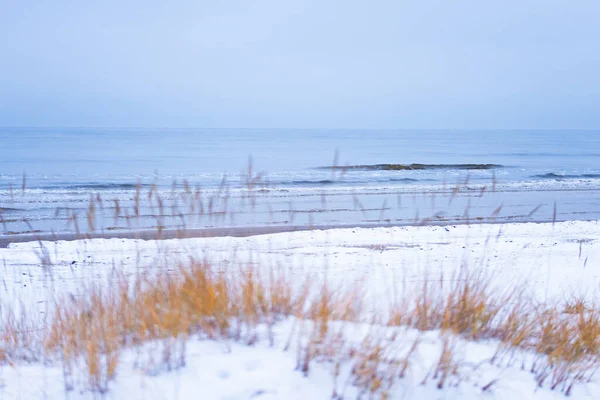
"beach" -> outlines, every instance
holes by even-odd
[[[42,289],[45,279],[38,257],[41,247],[49,255],[54,276],[59,282],[71,282],[79,293],[85,293],[86,279],[96,280],[93,275],[104,276],[115,266],[123,267],[123,272],[130,275],[137,270],[148,267],[162,269],[164,261],[160,260],[161,255],[203,258],[219,263],[223,261],[241,264],[254,260],[266,268],[280,264],[298,267],[300,271],[308,267],[324,277],[327,273],[343,277],[347,271],[355,271],[348,279],[375,279],[374,285],[381,285],[393,274],[400,280],[409,277],[418,281],[425,273],[435,276],[442,272],[450,277],[464,264],[484,269],[486,273],[491,273],[500,286],[509,286],[527,281],[537,294],[559,299],[562,294],[587,293],[593,294],[600,286],[598,271],[600,256],[600,221],[571,221],[553,223],[528,223],[385,227],[372,228],[356,227],[342,229],[336,228],[319,230],[304,229],[293,232],[271,232],[267,230],[239,230],[235,236],[228,231],[215,232],[210,236],[195,235],[193,231],[186,237],[175,239],[166,237],[161,240],[122,237],[13,243],[0,250],[0,257],[4,263],[6,283],[10,277],[24,284],[31,278],[27,291],[33,294]],[[176,265],[180,259],[172,258],[168,262]],[[379,278],[374,278],[372,273],[383,273]],[[7,293],[17,293],[12,286]],[[52,290],[62,289],[59,285]]]
[[[306,275],[315,283],[327,281],[332,287],[360,288],[367,310],[389,301],[400,288],[418,288],[425,282],[443,280],[446,286],[461,278],[461,270],[469,267],[484,273],[496,288],[526,287],[536,301],[560,305],[568,301],[570,296],[584,295],[591,302],[596,301],[600,282],[600,223],[596,221],[571,221],[552,223],[523,223],[328,229],[291,232],[239,231],[235,238],[226,231],[221,235],[158,240],[123,238],[105,238],[13,243],[0,250],[3,263],[4,307],[11,304],[39,313],[36,318],[45,320],[53,302],[87,297],[91,288],[109,288],[122,278],[132,281],[139,276],[159,276],[164,273],[177,274],[177,266],[191,258],[208,261],[219,268],[253,265],[266,274],[274,268],[281,268],[296,279],[299,286]],[[124,350],[117,377],[110,385],[110,396],[146,399],[189,396],[200,381],[208,397],[248,398],[257,395],[275,398],[326,398],[340,386],[331,379],[331,363],[317,363],[307,378],[297,371],[294,352],[284,350],[287,339],[296,329],[290,318],[274,326],[275,344],[273,348],[261,340],[249,347],[229,339],[213,342],[197,338],[186,341],[188,348],[186,366],[171,372],[145,373],[135,366],[140,362],[134,350]],[[531,354],[516,352],[512,363],[499,365],[486,362],[501,345],[495,341],[472,342],[457,338],[458,356],[465,365],[478,364],[483,366],[469,372],[467,381],[460,379],[442,392],[432,384],[419,384],[431,371],[443,336],[436,332],[422,333],[408,328],[401,335],[405,348],[418,336],[424,343],[415,356],[416,365],[412,373],[392,391],[393,395],[434,399],[440,395],[470,399],[480,398],[484,385],[497,380],[485,398],[508,399],[516,392],[535,398],[557,398],[563,395],[546,387],[538,387],[531,372],[518,367],[518,362],[525,362]],[[34,361],[2,367],[3,395],[7,398],[60,397],[64,391],[60,368]],[[385,326],[366,328],[358,324],[343,325],[349,342],[360,343],[366,332],[385,336]],[[600,386],[593,381],[576,387],[570,395],[576,399],[600,396]],[[75,398],[89,398],[90,392],[71,392]],[[269,379],[273,368],[278,369],[278,380]],[[349,385],[345,390],[355,394],[356,387]],[[268,334],[258,327],[258,337]]]
[[[0,395],[9,398],[94,398],[98,396],[141,399],[191,398],[201,384],[206,398],[246,399],[251,398],[417,398],[513,399],[516,393],[527,398],[596,398],[600,393],[595,371],[600,363],[600,273],[600,176],[593,147],[595,132],[571,132],[574,143],[564,147],[564,132],[454,132],[452,137],[441,131],[295,131],[274,148],[269,146],[276,136],[289,131],[171,130],[169,141],[157,130],[23,130],[11,131],[13,152],[0,148],[6,170],[0,177],[0,259],[3,267],[0,309],[3,331]],[[28,153],[41,151],[44,144],[56,151],[33,160]],[[345,138],[347,162],[335,147]],[[256,157],[240,163],[244,151],[257,152]],[[423,147],[420,135],[436,145]],[[24,164],[31,168],[26,173],[16,170]],[[162,173],[148,172],[160,165]],[[493,143],[495,151],[481,149]],[[123,147],[110,144],[118,139]]]

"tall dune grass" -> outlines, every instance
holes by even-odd
[[[437,365],[428,377],[441,389],[464,378],[456,358],[455,338],[470,341],[496,341],[498,351],[488,362],[500,366],[519,350],[536,355],[527,367],[539,385],[569,394],[577,383],[587,382],[600,364],[600,308],[591,305],[581,306],[568,304],[561,310],[554,304],[540,304],[515,291],[501,293],[491,289],[490,283],[475,272],[456,280],[448,290],[431,290],[439,281],[426,281],[420,289],[402,294],[399,299],[405,306],[399,309],[397,300],[379,309],[365,310],[356,288],[345,290],[333,289],[328,283],[284,274],[280,269],[246,265],[218,268],[209,262],[192,259],[176,266],[175,272],[159,274],[151,277],[140,275],[132,282],[123,277],[110,287],[93,286],[87,297],[58,299],[54,304],[50,318],[40,324],[23,312],[19,318],[12,314],[4,315],[0,339],[0,355],[3,362],[13,365],[21,361],[45,360],[63,366],[65,389],[73,389],[74,376],[86,375],[88,389],[101,393],[107,392],[117,371],[123,349],[142,348],[147,343],[160,343],[160,350],[154,349],[153,364],[142,367],[149,371],[176,369],[186,365],[186,345],[191,340],[237,341],[251,346],[264,339],[274,345],[274,338],[268,333],[281,321],[293,319],[298,328],[288,347],[296,348],[298,370],[307,375],[314,363],[333,362],[352,366],[353,385],[372,395],[383,396],[412,369],[412,356],[420,345],[418,337],[409,349],[399,353],[395,342],[405,329],[440,332],[442,347]],[[345,331],[358,324],[372,330],[389,330],[389,335],[366,337],[358,348],[349,342]]]

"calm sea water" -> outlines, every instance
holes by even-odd
[[[554,217],[555,202],[558,219],[600,219],[600,131],[538,131],[284,130],[234,129],[230,130],[138,129],[78,129],[0,128],[0,206],[3,234],[36,231],[72,231],[74,216],[84,225],[92,196],[104,200],[92,209],[99,219],[93,229],[145,228],[158,226],[175,227],[184,223],[194,227],[277,224],[311,224],[402,223],[430,218],[453,220],[488,217],[501,206],[495,217],[510,220],[547,220]],[[143,201],[133,227],[131,215],[138,182],[146,192],[154,183],[167,211],[161,209],[159,218],[150,196],[140,196]],[[262,173],[255,199],[248,200],[248,169],[253,174]],[[176,191],[183,191],[184,181],[192,191],[199,189],[194,205],[188,204]],[[424,164],[411,170],[398,170],[380,164]],[[344,169],[320,168],[333,165],[352,168]]]

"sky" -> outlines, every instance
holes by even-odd
[[[492,1],[470,0],[388,0],[358,1],[294,0],[166,1],[140,0],[66,1],[0,0],[0,126],[111,127],[386,128],[454,128],[458,129],[559,128],[600,129],[600,0],[512,0]]]

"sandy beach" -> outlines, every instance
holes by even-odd
[[[493,285],[503,288],[524,284],[539,301],[563,303],[573,294],[585,294],[590,301],[598,297],[600,282],[600,221],[576,221],[552,223],[496,224],[327,229],[290,232],[238,231],[203,237],[158,240],[115,238],[12,243],[0,250],[3,267],[3,305],[12,304],[38,311],[38,318],[45,319],[51,302],[62,299],[86,297],[90,287],[110,287],[117,274],[131,280],[142,274],[162,274],[192,256],[225,267],[253,264],[266,271],[274,267],[281,267],[294,276],[309,275],[314,282],[326,280],[338,287],[350,287],[359,282],[369,308],[390,298],[400,286],[419,287],[424,280],[444,278],[449,282],[459,277],[459,271],[467,266],[477,268],[493,279]],[[123,362],[111,392],[118,398],[126,393],[129,398],[159,399],[179,389],[189,394],[196,380],[201,378],[210,393],[238,397],[250,396],[257,392],[271,393],[276,398],[306,398],[332,392],[327,364],[318,366],[307,380],[294,370],[292,354],[281,350],[282,342],[273,347],[259,345],[248,348],[232,342],[229,351],[223,353],[218,342],[190,341],[189,364],[209,360],[217,367],[207,371],[200,366],[185,368],[173,382],[171,373],[161,374],[158,379],[136,373],[129,360]],[[537,398],[556,398],[557,392],[537,387],[527,372],[515,367],[494,365],[480,369],[471,384],[460,384],[445,391],[445,396],[477,399],[486,380],[507,376],[487,398],[508,399],[516,392]],[[34,362],[2,367],[0,374],[4,379],[2,392],[6,398],[46,395],[52,398],[63,392],[59,369]],[[426,352],[436,353],[440,338],[433,333],[428,333],[419,368],[401,390],[411,396],[430,396],[436,393],[432,386],[415,384],[431,367]],[[492,341],[485,343],[460,342],[465,362],[480,362],[495,351],[498,344]],[[577,399],[600,394],[600,384],[590,383],[579,387],[571,397]],[[294,324],[290,321],[276,326],[276,335],[282,339],[291,334]],[[280,368],[281,380],[268,380],[268,369]],[[124,386],[134,373],[140,385]],[[42,374],[49,378],[31,385],[33,378]],[[418,333],[408,330],[403,335],[407,339]],[[124,353],[124,361],[132,358],[134,353]],[[235,387],[228,387],[229,379],[234,379]],[[349,335],[360,342],[361,334]],[[83,391],[79,398],[88,398]]]
[[[332,274],[342,276],[346,270],[357,270],[350,279],[370,278],[373,271],[389,274],[399,273],[398,279],[405,275],[414,277],[426,270],[434,277],[440,270],[451,276],[463,263],[484,268],[507,285],[529,279],[536,292],[555,296],[576,291],[588,292],[600,287],[600,281],[596,280],[600,257],[600,221],[572,221],[551,223],[474,224],[468,225],[333,228],[314,230],[306,228],[287,232],[269,228],[250,228],[235,230],[205,230],[189,232],[187,237],[176,239],[166,234],[162,240],[153,240],[151,234],[132,233],[122,236],[76,240],[72,237],[56,241],[10,243],[0,250],[5,270],[5,280],[26,268],[33,282],[43,279],[41,267],[36,268],[41,244],[51,259],[53,275],[60,281],[86,280],[87,274],[106,274],[114,265],[136,269],[147,267],[161,268],[164,262],[155,262],[162,254],[203,257],[215,262],[245,263],[250,259],[257,259],[266,267],[280,263],[291,266],[310,267],[320,273],[326,270]],[[70,264],[77,265],[78,271],[73,275]],[[35,293],[37,287],[28,286]]]

